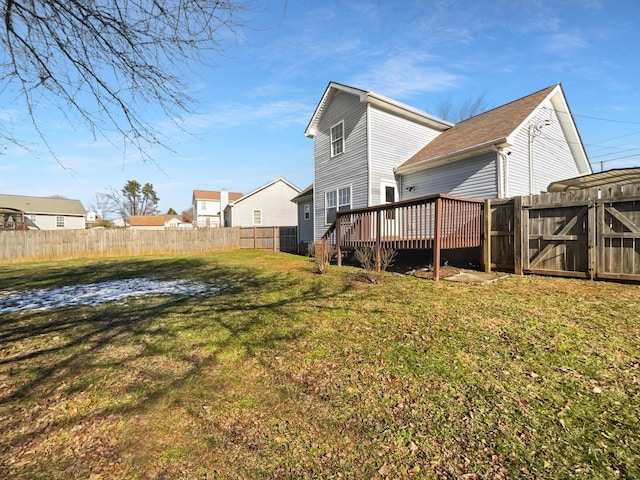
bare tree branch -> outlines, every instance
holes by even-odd
[[[150,159],[147,147],[168,145],[159,128],[158,114],[180,127],[180,119],[184,114],[192,112],[195,100],[190,94],[184,80],[185,71],[211,61],[211,53],[223,50],[222,37],[235,34],[246,25],[244,17],[250,10],[248,0],[0,0],[4,31],[0,32],[0,49],[4,52],[0,59],[0,94],[17,87],[18,94],[39,137],[53,155],[40,114],[40,109],[55,105],[72,125],[76,116],[88,126],[94,136],[100,135],[112,142],[134,145],[146,159]],[[0,136],[9,142],[20,143],[13,136],[0,131]]]

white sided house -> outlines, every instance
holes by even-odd
[[[0,194],[0,209],[3,213],[0,223],[4,229],[12,229],[10,224],[20,219],[24,229],[35,230],[55,230],[86,229],[86,220],[85,216],[87,212],[80,201],[71,199]]]
[[[238,199],[230,202],[224,211],[225,226],[230,227],[273,226],[295,226],[297,222],[297,206],[291,202],[292,198],[300,193],[300,189],[283,178],[280,177]]]
[[[501,198],[542,192],[552,181],[592,173],[591,168],[560,84],[552,86],[454,125],[409,106],[371,92],[331,82],[325,91],[305,132],[306,136],[314,139],[314,238],[318,241],[334,220],[337,210],[366,207],[441,193],[474,198]]]
[[[238,192],[229,192],[224,189],[220,191],[193,190],[192,202],[194,226],[199,228],[220,227],[224,227],[223,211],[230,202],[242,198],[243,194]]]

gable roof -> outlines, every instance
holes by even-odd
[[[314,137],[317,131],[317,127],[321,117],[335,95],[339,92],[343,92],[358,96],[360,102],[370,104],[376,107],[390,112],[398,116],[441,131],[450,127],[454,124],[433,116],[423,111],[373,92],[363,90],[345,85],[335,82],[330,82],[327,87],[304,133],[308,137]]]
[[[298,203],[302,201],[306,201],[314,199],[313,198],[313,184],[311,184],[297,195],[293,198],[290,200],[293,202]]]
[[[129,219],[129,226],[165,226],[165,215],[147,215],[143,216],[135,215],[131,215]]]
[[[232,207],[236,204],[245,200],[255,194],[259,192],[268,188],[278,182],[282,182],[288,186],[296,192],[300,192],[300,189],[282,177],[279,177],[249,193],[234,201],[231,201],[231,197],[228,207]]]
[[[556,84],[504,105],[460,122],[434,139],[396,169],[397,173],[403,174],[437,165],[451,162],[513,144],[515,135],[535,113],[537,108],[548,99],[556,110],[568,114],[558,116],[561,125],[579,170],[590,174],[591,169],[583,146],[560,84]]]
[[[203,200],[220,201],[221,197],[219,191],[197,190],[193,190],[193,198],[197,200]],[[228,195],[229,201],[237,200],[243,196],[243,194],[239,192],[229,192]]]
[[[10,208],[33,214],[53,214],[64,215],[83,216],[87,213],[80,200],[57,198],[13,195],[0,194],[0,208]]]

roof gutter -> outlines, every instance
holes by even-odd
[[[478,155],[486,152],[494,151],[498,148],[502,148],[512,146],[507,137],[497,139],[450,153],[435,157],[423,160],[419,162],[404,166],[402,165],[395,168],[394,171],[397,174],[404,175],[417,172],[418,171],[450,163],[464,158],[468,158],[471,153]]]

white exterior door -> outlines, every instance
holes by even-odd
[[[395,210],[388,210],[382,213],[382,237],[385,238],[394,237],[398,235],[399,218],[397,218],[400,213]],[[395,182],[387,181],[382,180],[380,190],[381,198],[381,204],[393,203],[399,201],[397,186]]]

